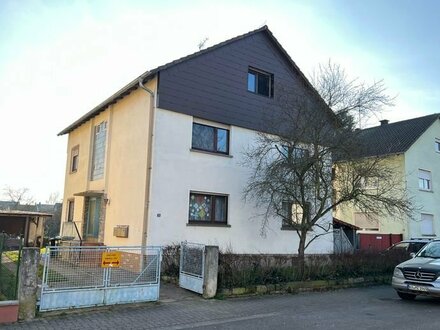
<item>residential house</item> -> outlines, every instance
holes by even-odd
[[[385,217],[369,216],[359,211],[349,204],[345,206],[338,207],[335,216],[339,219],[362,228],[357,232],[366,237],[370,235],[369,244],[373,247],[386,247],[394,240],[388,241],[388,236],[395,234],[405,239],[417,237],[435,237],[440,235],[440,114],[432,114],[422,117],[391,123],[386,120],[382,120],[380,126],[372,127],[359,132],[360,143],[363,147],[361,157],[383,157],[389,166],[394,172],[402,186],[412,198],[416,208],[411,218],[401,219],[393,215]],[[380,182],[372,181],[366,182],[367,188],[374,190]],[[374,240],[387,240],[386,244]]]
[[[76,242],[81,238],[82,244],[129,245],[167,245],[187,241],[216,245],[237,253],[261,253],[284,254],[297,252],[298,238],[294,231],[282,230],[281,219],[275,219],[270,223],[265,235],[261,235],[261,219],[255,216],[260,212],[252,203],[244,203],[242,195],[250,170],[243,165],[243,150],[253,144],[259,131],[268,131],[265,122],[281,112],[277,101],[287,88],[301,93],[312,102],[318,104],[316,116],[330,116],[330,109],[323,109],[323,101],[266,26],[146,72],[59,133],[68,135],[67,160],[64,197],[62,236]],[[332,236],[328,235],[314,241],[308,249],[308,253],[331,253],[333,248]],[[331,213],[323,221],[332,221]]]

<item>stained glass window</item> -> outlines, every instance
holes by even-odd
[[[189,210],[189,221],[212,222],[221,222],[225,223],[227,220],[227,196],[211,195],[206,194],[190,193]]]

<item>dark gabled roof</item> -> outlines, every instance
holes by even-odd
[[[58,136],[69,133],[104,110],[110,105],[115,103],[139,87],[139,82],[145,83],[153,78],[159,71],[164,70],[170,67],[189,60],[227,45],[231,43],[248,37],[261,32],[265,33],[274,44],[280,51],[285,59],[300,76],[308,88],[309,88],[314,92],[318,99],[322,101],[325,109],[327,109],[333,118],[337,120],[335,115],[325,103],[319,94],[298,67],[278,41],[266,25],[262,26],[262,27],[244,34],[225,41],[181,58],[173,61],[149,71],[147,71],[121,89],[97,106],[77,120],[59,133]]]
[[[413,144],[434,122],[440,118],[440,114],[438,113],[425,116],[389,124],[384,124],[359,131],[358,137],[361,146],[360,155],[362,157],[380,156],[383,155],[398,154],[406,152]]]

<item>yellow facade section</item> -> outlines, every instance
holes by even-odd
[[[85,221],[87,214],[85,205],[86,197],[80,195],[97,192],[102,194],[103,212],[99,242],[108,245],[140,245],[144,243],[146,232],[146,207],[148,200],[147,164],[148,150],[151,140],[150,124],[153,98],[145,91],[138,88],[99,114],[69,133],[68,142],[62,223],[68,220],[68,200],[74,200],[74,214],[73,218],[83,237]],[[91,180],[93,145],[95,126],[103,122],[107,122],[105,150],[104,174],[100,180]],[[129,233],[127,238],[114,237],[112,229],[118,225],[129,225]],[[79,146],[78,168],[75,173],[71,171],[72,150]],[[156,78],[144,85],[155,93],[156,87]]]
[[[378,230],[364,230],[361,232],[370,233],[393,234],[405,234],[408,229],[408,219],[404,219],[400,218],[396,215],[389,215],[385,216],[378,217]],[[385,166],[393,171],[396,179],[395,181],[402,185],[404,189],[406,185],[405,174],[405,159],[403,154],[398,155],[391,155],[383,158],[381,162],[383,166]],[[351,224],[356,225],[355,220],[355,214],[361,211],[354,207],[352,203],[346,203],[337,207],[334,216],[338,219]],[[336,181],[335,185],[337,185]]]

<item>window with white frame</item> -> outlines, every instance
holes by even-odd
[[[434,222],[433,215],[431,214],[421,214],[420,233],[424,236],[431,236],[435,235],[434,228]]]
[[[435,151],[439,153],[440,153],[440,139],[438,138],[436,138],[435,141]]]
[[[428,191],[432,191],[432,181],[431,172],[426,170],[423,170],[419,169],[418,174],[419,189],[422,190]]]
[[[105,121],[94,127],[93,153],[92,164],[91,179],[94,180],[102,178],[104,173],[105,157],[106,139],[107,127],[107,123]]]
[[[303,220],[304,213],[304,209],[305,208],[307,212],[307,215],[310,216],[309,212],[310,210],[310,205],[308,202],[303,209],[303,207],[298,203],[290,202],[285,200],[282,204],[282,210],[283,216],[282,214],[283,219],[282,226],[284,227],[288,227],[293,225],[291,224],[301,224]]]

